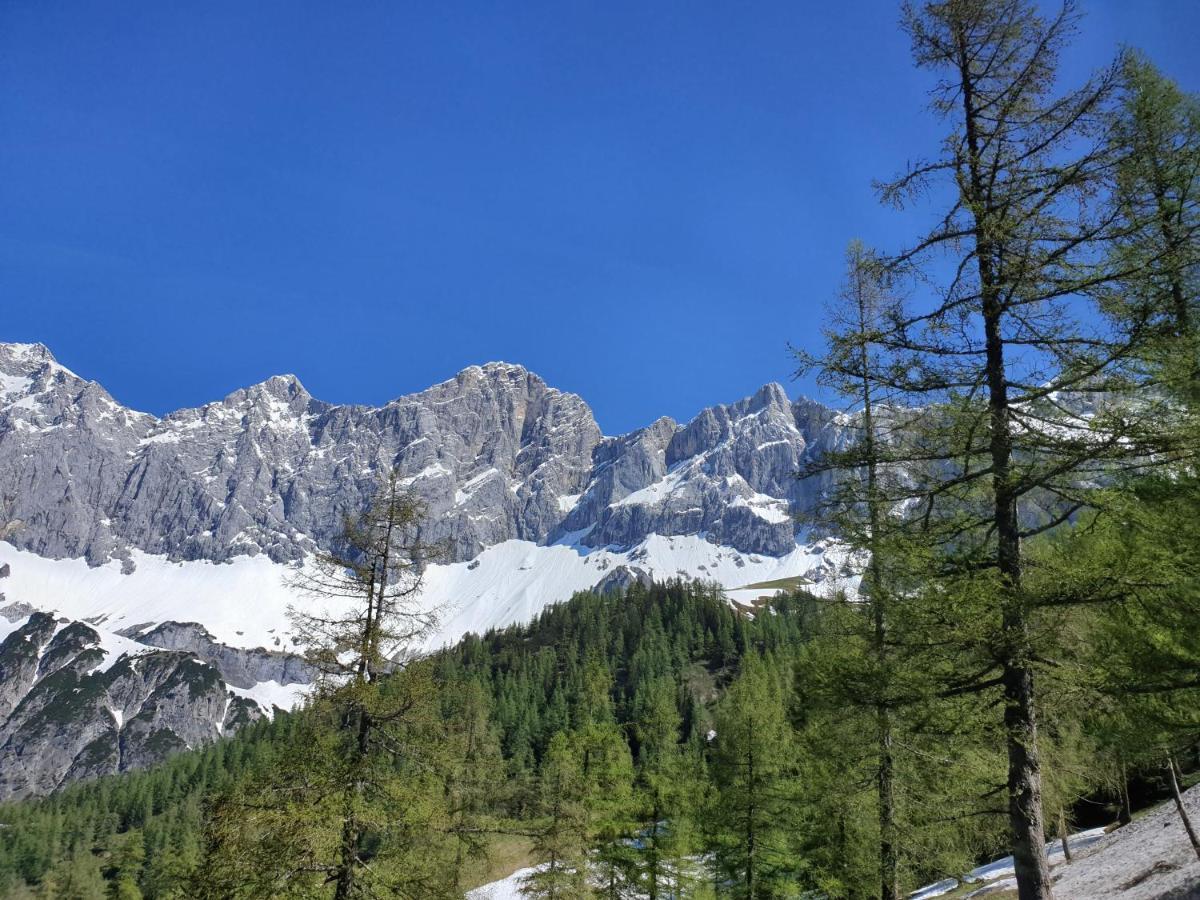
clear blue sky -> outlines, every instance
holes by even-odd
[[[742,396],[769,380],[784,381],[792,394],[813,389],[790,379],[787,343],[813,344],[822,306],[838,287],[845,242],[856,235],[885,247],[902,241],[912,222],[877,205],[870,184],[933,149],[924,75],[913,71],[893,2],[300,2],[102,3],[5,0],[0,5],[0,340],[41,340],[78,373],[102,382],[126,404],[157,413],[206,401],[278,372],[295,372],[316,396],[336,402],[378,403],[442,380],[468,364],[495,359],[523,363],[557,386],[582,393],[610,434]],[[1065,63],[1071,77],[1105,63],[1122,41],[1140,46],[1188,89],[1200,90],[1200,4],[1187,0],[1084,0],[1084,32]]]

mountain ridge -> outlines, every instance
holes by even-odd
[[[102,386],[65,369],[42,344],[0,344],[0,487],[9,541],[50,557],[82,556],[95,565],[138,549],[179,559],[222,559],[264,553],[277,562],[294,561],[329,541],[341,513],[364,503],[378,473],[393,466],[431,508],[430,538],[450,544],[452,561],[472,558],[487,547],[513,538],[546,544],[582,531],[589,546],[632,546],[651,534],[701,534],[742,551],[784,555],[794,547],[794,528],[780,516],[802,512],[815,493],[793,477],[806,453],[837,441],[834,412],[804,397],[792,402],[778,383],[769,383],[742,401],[709,407],[685,424],[666,417],[624,435],[604,436],[584,398],[552,387],[524,366],[501,361],[466,367],[450,379],[379,406],[328,403],[313,397],[295,375],[277,375],[197,407],[183,408],[159,417],[122,407]],[[681,469],[661,492],[637,495]]]

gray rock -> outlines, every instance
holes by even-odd
[[[604,595],[624,590],[636,584],[648,588],[654,583],[650,573],[638,566],[619,565],[610,571],[596,583],[593,589],[596,593]]]
[[[22,620],[30,616],[36,609],[26,602],[15,601],[0,608],[0,616],[11,622]],[[0,594],[0,601],[4,600],[4,596]]]
[[[395,466],[431,509],[426,538],[448,544],[450,561],[470,559],[488,546],[514,537],[538,542],[572,538],[586,546],[633,545],[651,534],[700,534],[745,552],[783,554],[793,548],[794,525],[785,513],[804,513],[827,485],[793,478],[805,460],[844,439],[835,413],[810,401],[789,402],[781,386],[772,383],[741,402],[708,408],[684,426],[666,417],[629,435],[603,438],[588,407],[578,396],[557,391],[520,366],[498,363],[469,367],[448,381],[379,407],[335,406],[312,398],[294,376],[278,376],[207,405],[158,418],[123,408],[101,387],[64,369],[42,345],[0,344],[0,492],[7,539],[47,557],[85,556],[92,563],[128,558],[131,547],[177,559],[225,560],[237,555],[265,553],[277,561],[293,560],[333,539],[343,513],[363,506],[381,473]]]
[[[201,746],[261,716],[255,704],[230,694],[217,668],[184,651],[156,650],[117,659],[107,670],[99,633],[82,622],[70,622],[61,627],[51,616],[36,611],[0,644],[0,800],[41,795],[76,780],[145,767],[178,750]]]
[[[123,630],[121,634],[149,646],[173,650],[183,650],[212,665],[228,684],[241,688],[250,688],[261,682],[274,681],[282,685],[311,683],[315,673],[302,658],[296,655],[259,648],[249,649],[232,647],[218,642],[198,623],[165,622],[149,630],[143,629]]]

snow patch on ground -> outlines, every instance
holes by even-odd
[[[521,889],[523,881],[537,870],[536,866],[519,870],[506,878],[480,887],[467,892],[465,900],[523,900]]]
[[[961,878],[963,883],[983,885],[995,882],[994,888],[1000,888],[1006,880],[1015,876],[1013,856],[1007,856],[974,869]],[[926,900],[946,894],[958,887],[961,882],[957,879],[951,878],[924,887],[910,894],[908,900]],[[1068,842],[1073,855],[1081,852],[1105,836],[1105,828],[1094,828],[1070,836]],[[1061,840],[1056,840],[1047,844],[1047,856],[1051,866],[1055,866],[1065,861]]]
[[[1105,828],[1095,828],[1072,835],[1069,839],[1073,862],[1066,864],[1061,842],[1057,840],[1046,845],[1052,872],[1053,892],[1057,900],[1150,900],[1168,895],[1179,897],[1200,895],[1200,866],[1173,803],[1167,801],[1126,827],[1106,833]],[[963,883],[980,885],[966,896],[977,896],[1015,888],[1013,861],[1010,856],[976,868],[962,878]],[[948,879],[925,887],[909,895],[909,900],[927,900],[947,894],[959,886],[959,879]],[[1193,818],[1200,816],[1200,787],[1194,787],[1184,794],[1185,804]]]
[[[1066,864],[1060,840],[1046,844],[1056,900],[1152,900],[1168,895],[1180,898],[1200,895],[1200,863],[1191,847],[1173,803],[1167,802],[1128,826],[1106,834],[1102,827],[1073,834],[1069,839],[1073,862]],[[976,868],[962,878],[962,882],[979,886],[965,896],[985,896],[1015,887],[1012,856]],[[522,900],[521,888],[526,878],[537,868],[523,868],[505,878],[467,892],[466,900]],[[910,894],[907,900],[928,900],[948,894],[960,886],[960,880],[952,878],[924,887]],[[1193,817],[1200,816],[1200,785],[1185,793],[1185,803]]]
[[[1056,900],[1151,900],[1169,895],[1177,899],[1200,896],[1200,867],[1173,802],[1167,801],[1129,825],[1100,838],[1084,851],[1074,854],[1074,863],[1055,870],[1054,893]],[[1194,823],[1200,818],[1200,787],[1193,787],[1183,794],[1185,805]]]

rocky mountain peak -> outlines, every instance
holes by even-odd
[[[770,408],[775,408],[787,410],[791,408],[791,402],[783,386],[776,382],[771,382],[764,385],[747,401],[746,412],[751,413]]]
[[[272,376],[249,390],[264,393],[281,400],[290,400],[298,396],[306,398],[311,397],[296,375],[290,373]]]
[[[94,563],[128,555],[132,547],[177,559],[222,559],[264,553],[276,561],[295,560],[331,540],[343,511],[364,506],[382,471],[397,468],[406,486],[426,499],[431,515],[427,537],[450,545],[452,560],[470,560],[485,548],[514,538],[544,543],[571,533],[588,546],[633,545],[651,535],[701,535],[746,552],[785,554],[795,547],[792,513],[806,507],[820,486],[795,481],[803,457],[836,440],[836,414],[808,401],[790,402],[781,384],[767,384],[745,399],[705,409],[683,426],[666,417],[627,435],[603,438],[589,405],[576,394],[559,391],[522,366],[498,361],[467,367],[448,380],[380,407],[332,405],[313,398],[294,375],[278,375],[199,408],[179,410],[161,419],[124,409],[97,386],[63,370],[59,387],[44,384],[53,356],[39,345],[4,345],[0,347],[0,396],[10,402],[0,409],[0,495],[13,498],[8,515],[22,523],[11,539],[20,546],[51,557],[84,556]],[[28,380],[33,369],[43,372],[37,385]]]
[[[28,372],[33,371],[47,363],[57,363],[56,359],[48,348],[40,342],[30,343],[0,342],[0,366],[6,369],[15,368]]]
[[[72,372],[60,365],[46,346],[39,343],[0,343],[0,401],[6,400],[10,402],[21,396],[47,389],[56,383],[81,382]]]
[[[287,374],[273,376],[259,383],[235,391],[226,396],[219,405],[249,414],[256,411],[261,416],[268,419],[291,418],[310,411],[310,405],[315,403],[323,409],[329,408],[329,404],[320,403],[314,400],[295,375]],[[209,404],[207,408],[219,404]]]

